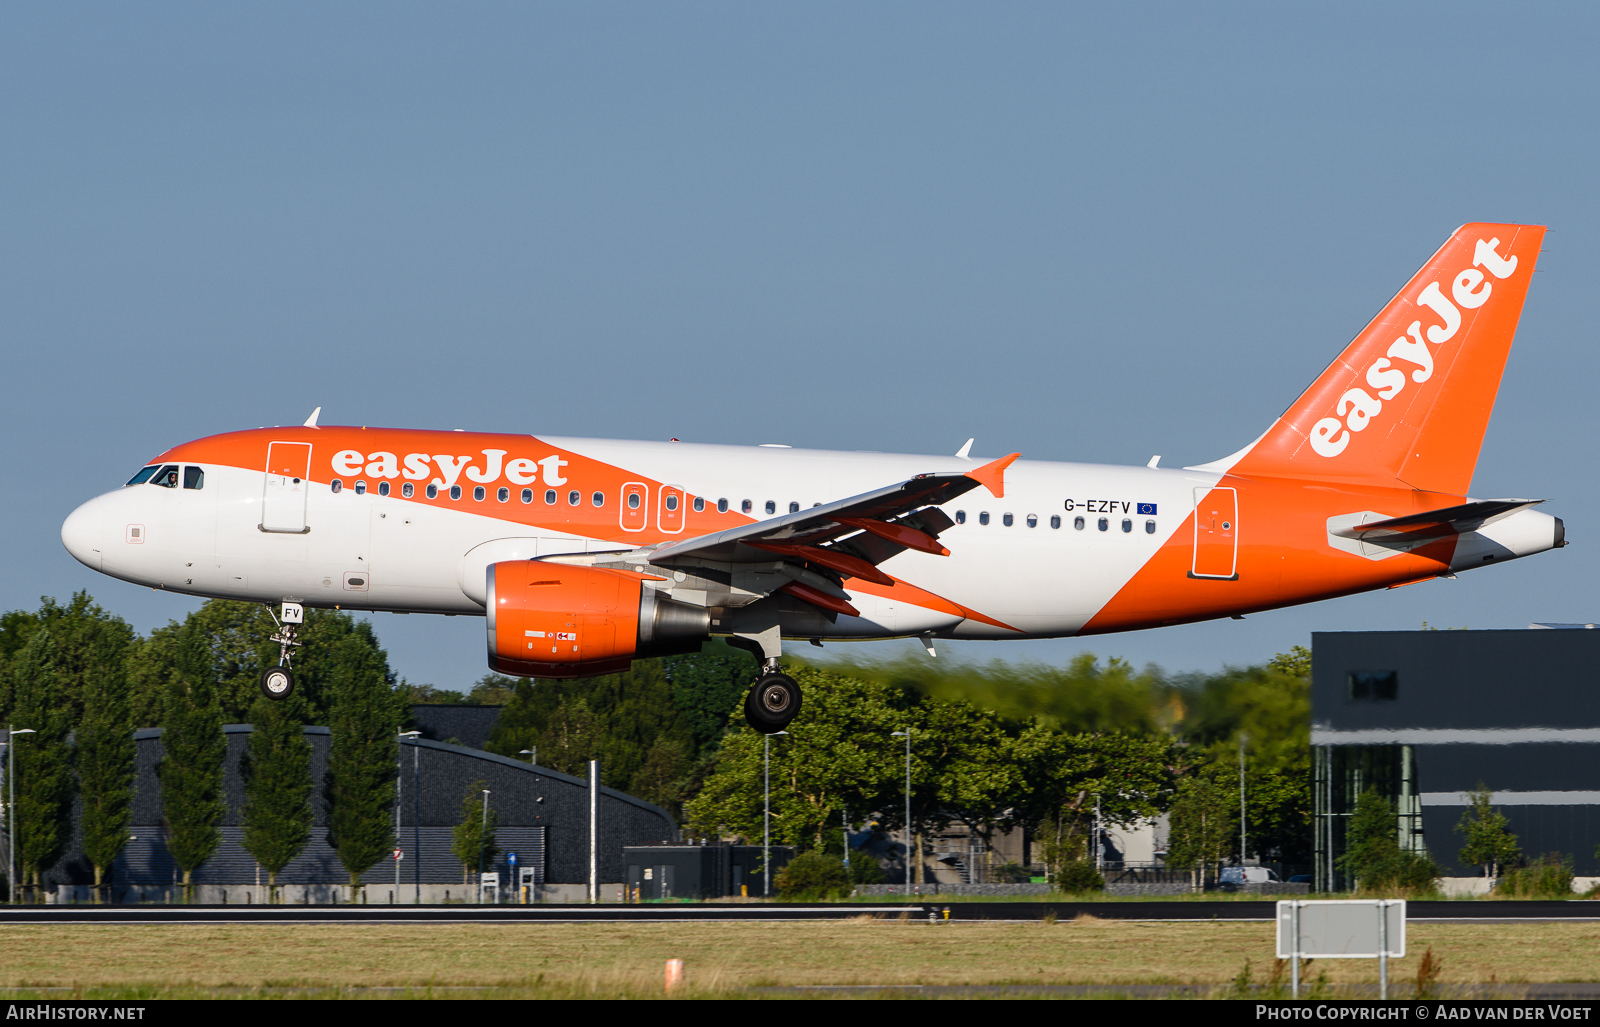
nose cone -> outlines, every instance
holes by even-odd
[[[62,543],[74,558],[94,570],[101,571],[104,545],[105,497],[99,497],[79,507],[64,522],[61,532]]]

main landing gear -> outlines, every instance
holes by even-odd
[[[770,658],[763,661],[762,675],[755,683],[745,702],[745,716],[748,724],[758,732],[771,735],[782,731],[800,711],[802,700],[800,687],[794,679],[778,671],[778,659]]]
[[[274,618],[279,625],[279,631],[269,639],[280,644],[280,664],[264,671],[260,679],[260,689],[267,699],[277,701],[285,700],[293,694],[295,683],[291,668],[292,650],[302,644],[296,637],[298,629],[304,618],[303,608],[300,604],[285,602],[282,606],[282,619]]]

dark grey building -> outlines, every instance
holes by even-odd
[[[1464,837],[1454,830],[1467,808],[1466,793],[1482,784],[1495,792],[1495,806],[1507,817],[1525,856],[1557,851],[1572,857],[1578,876],[1600,875],[1600,691],[1600,630],[1535,630],[1314,633],[1313,640],[1312,728],[1317,890],[1335,890],[1347,885],[1335,862],[1345,849],[1345,826],[1361,792],[1375,786],[1397,806],[1402,845],[1425,851],[1452,876],[1477,876],[1482,869],[1457,860]]]
[[[629,896],[645,901],[674,899],[710,899],[741,896],[762,897],[773,876],[793,858],[794,848],[787,846],[771,846],[770,851],[771,868],[763,867],[763,846],[715,844],[630,846],[624,850]]]
[[[509,882],[509,853],[516,853],[519,868],[533,868],[539,883],[585,883],[589,874],[589,785],[582,779],[474,749],[423,739],[400,744],[401,884],[461,884],[464,869],[451,851],[452,829],[462,821],[465,800],[477,802],[484,787],[498,819],[498,858],[487,869],[500,871]],[[160,729],[136,731],[137,771],[131,842],[114,868],[114,885],[148,889],[172,884],[177,872],[165,845],[157,766],[162,756]],[[623,847],[631,845],[669,843],[679,840],[678,829],[666,810],[612,789],[600,789],[597,851],[600,882],[624,881]],[[226,802],[221,850],[194,874],[197,884],[245,885],[257,882],[256,863],[241,846],[244,785],[239,766],[252,730],[251,725],[227,725]],[[320,785],[313,798],[315,825],[309,845],[279,878],[279,884],[342,884],[349,879],[327,839],[325,803]],[[82,855],[75,829],[72,850],[46,875],[49,884],[91,884],[92,869]],[[332,732],[326,727],[306,727],[305,732],[312,745],[312,780],[324,781]],[[394,882],[394,864],[387,859],[366,872],[363,882],[376,885]]]

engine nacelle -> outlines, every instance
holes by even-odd
[[[628,572],[584,566],[521,560],[491,564],[485,573],[489,668],[508,675],[547,678],[570,678],[625,671],[635,658],[695,651],[709,637],[710,619],[707,609],[673,600],[644,585],[644,577]]]

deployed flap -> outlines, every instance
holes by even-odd
[[[1545,502],[1540,500],[1502,499],[1475,501],[1460,505],[1346,527],[1331,532],[1337,536],[1377,544],[1397,536],[1412,539],[1449,536],[1474,531],[1486,524],[1505,518],[1518,511]]]

